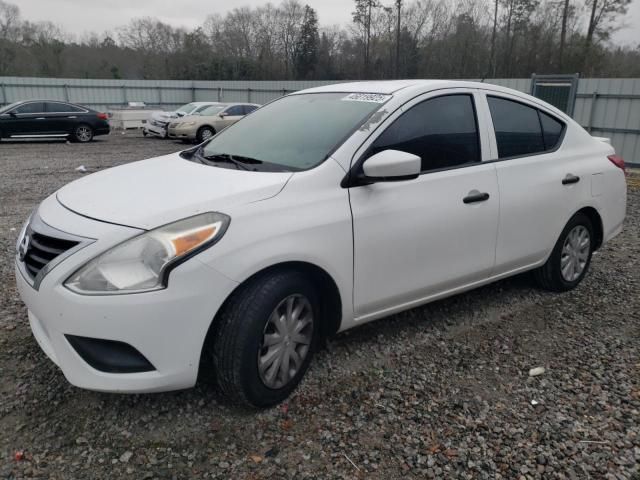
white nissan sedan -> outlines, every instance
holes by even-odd
[[[482,83],[410,80],[332,85],[298,92],[270,103],[197,147],[178,153],[113,168],[74,181],[43,201],[28,219],[17,244],[16,277],[35,339],[72,384],[94,390],[117,392],[153,392],[192,387],[201,373],[210,372],[220,391],[234,401],[267,407],[285,399],[301,380],[322,337],[531,269],[542,288],[562,292],[576,287],[588,271],[592,252],[621,231],[625,215],[626,193],[624,163],[605,140],[594,138],[564,113],[542,101],[516,91]]]

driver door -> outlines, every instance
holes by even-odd
[[[235,105],[229,107],[222,112],[224,114],[222,119],[218,123],[224,128],[225,128],[235,123],[239,120],[244,116],[244,107],[241,105]]]
[[[43,102],[27,102],[16,107],[11,112],[4,115],[2,124],[3,136],[36,135],[44,134],[46,131],[46,115]]]
[[[451,93],[431,93],[411,101],[385,123],[382,133],[361,148],[354,160],[359,160],[388,149],[406,151],[422,158],[421,176],[413,180],[374,183],[350,188],[354,241],[354,306],[357,320],[369,320],[418,304],[441,294],[489,278],[494,267],[498,216],[499,195],[495,165],[481,162],[489,157],[488,143],[481,144],[480,126],[476,115],[475,94],[470,90],[457,89]]]

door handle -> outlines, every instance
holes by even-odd
[[[67,118],[71,119],[75,119],[78,117],[76,116],[69,116]]]
[[[36,120],[45,120],[45,117],[37,117]]]
[[[467,204],[485,201],[490,198],[490,194],[486,192],[480,192],[477,190],[471,190],[467,196],[463,198],[463,203]]]
[[[580,177],[572,174],[567,174],[565,178],[561,181],[563,185],[567,185],[577,183],[580,181]]]

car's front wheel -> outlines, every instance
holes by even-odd
[[[81,143],[86,143],[92,140],[94,135],[93,130],[89,125],[83,124],[79,124],[81,125],[76,126],[73,132],[72,137],[74,141]]]
[[[594,230],[592,222],[587,215],[579,212],[570,219],[561,234],[549,258],[545,264],[534,272],[537,281],[543,288],[554,291],[565,291],[575,288],[582,280],[588,271],[594,246]]]
[[[299,383],[308,368],[317,343],[319,327],[319,305],[316,289],[304,274],[293,271],[283,271],[264,274],[254,279],[234,293],[221,312],[208,348],[217,385],[222,393],[232,401],[259,407],[268,407],[279,403],[286,399]]]
[[[196,135],[196,139],[197,143],[201,143],[209,139],[216,134],[215,133],[215,132],[211,127],[205,126],[199,128]]]

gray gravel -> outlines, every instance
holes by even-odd
[[[187,391],[149,395],[121,395],[94,393],[72,387],[38,347],[30,333],[25,309],[16,292],[13,276],[13,251],[18,229],[33,206],[60,186],[82,175],[73,169],[83,164],[90,171],[181,149],[179,143],[118,134],[84,145],[50,142],[0,144],[0,282],[3,286],[0,298],[0,478],[169,478],[312,478],[501,478],[640,479],[640,241],[640,188],[630,188],[628,217],[624,232],[595,256],[589,275],[577,290],[561,295],[538,291],[527,274],[385,319],[337,336],[316,357],[305,381],[286,405],[257,413],[222,404],[208,385]],[[543,375],[529,377],[530,368],[545,367]]]

